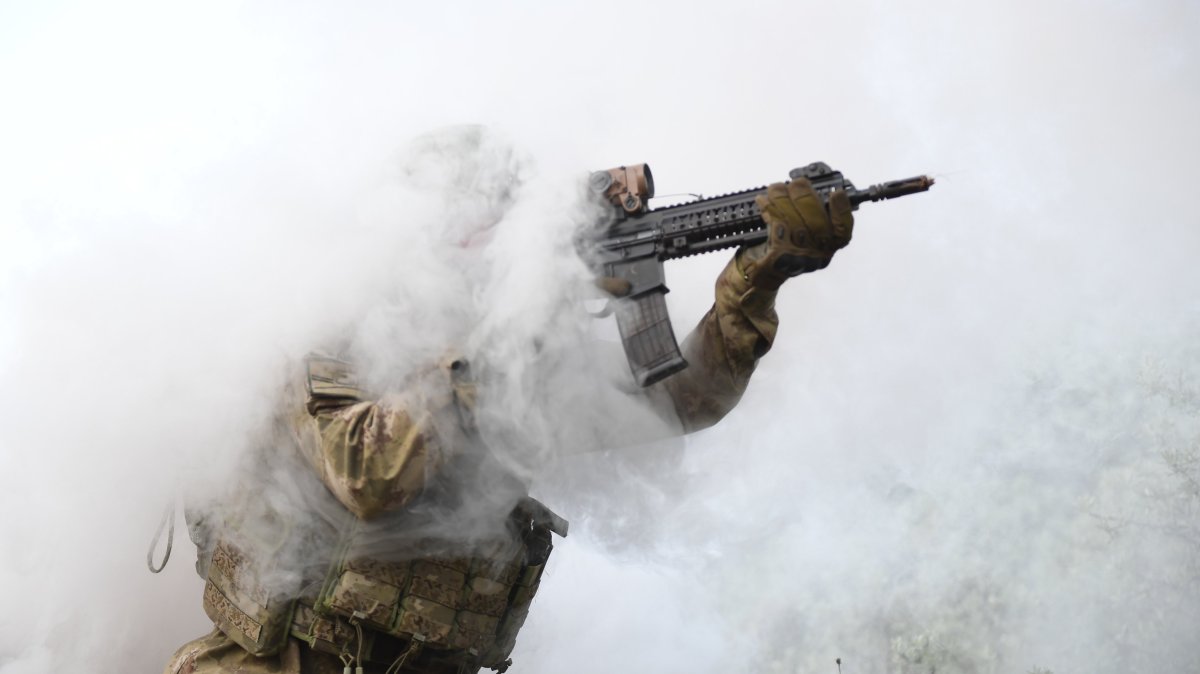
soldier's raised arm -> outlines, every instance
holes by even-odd
[[[806,179],[771,185],[757,203],[769,228],[768,241],[738,251],[717,279],[714,305],[682,344],[682,353],[690,366],[656,385],[667,392],[686,433],[714,425],[738,403],[760,358],[771,348],[779,322],[773,305],[780,286],[790,277],[825,268],[835,252],[849,243],[854,225],[851,206],[844,192],[833,192],[827,208]]]

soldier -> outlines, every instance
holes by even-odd
[[[504,672],[552,547],[551,534],[565,535],[565,522],[527,495],[522,481],[480,441],[473,415],[479,386],[464,359],[451,356],[412,375],[404,387],[377,394],[367,391],[349,362],[315,354],[299,367],[284,393],[273,429],[244,473],[247,482],[216,511],[188,516],[191,533],[199,548],[198,572],[206,579],[203,604],[216,629],[179,649],[165,670],[168,674],[356,672],[360,674],[460,674],[486,668]],[[738,403],[759,360],[771,347],[777,328],[774,299],[798,257],[809,258],[805,268],[819,268],[850,241],[854,219],[844,194],[834,194],[828,209],[805,180],[772,185],[759,203],[770,232],[768,241],[736,253],[717,279],[714,305],[682,344],[689,368],[655,385],[643,399],[676,417],[685,433],[716,423]],[[477,156],[491,147],[481,129],[460,130],[455,142]],[[453,181],[478,187],[480,176],[473,167]]]

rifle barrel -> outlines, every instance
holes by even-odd
[[[849,195],[851,203],[855,206],[868,201],[872,202],[890,199],[929,190],[934,183],[934,179],[927,176],[922,175],[909,178],[887,182],[871,186],[865,190],[856,191]]]

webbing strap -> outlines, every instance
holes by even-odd
[[[162,517],[147,552],[146,559],[148,569],[154,574],[160,573],[165,567],[170,557],[172,551],[175,526],[175,501],[173,497],[164,510]],[[166,546],[161,563],[156,566],[154,562],[154,553],[163,532],[164,527],[168,527],[167,540]]]

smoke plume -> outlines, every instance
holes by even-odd
[[[1190,206],[1200,119],[1200,12],[1188,2],[887,3],[742,3],[370,4],[32,5],[0,9],[0,382],[0,586],[6,590],[0,644],[2,674],[60,671],[158,671],[178,645],[207,631],[189,542],[178,530],[172,561],[159,577],[145,572],[145,550],[166,504],[183,493],[218,502],[270,420],[287,365],[315,348],[349,347],[381,386],[402,382],[448,346],[460,346],[492,388],[483,417],[500,456],[534,484],[534,494],[572,521],[571,536],[559,542],[515,654],[513,671],[819,672],[924,673],[1195,671],[1200,665],[1197,457],[1200,224]],[[718,426],[685,439],[650,445],[609,442],[612,428],[663,430],[660,419],[624,392],[619,350],[614,371],[597,352],[613,346],[612,326],[586,317],[588,272],[571,245],[585,220],[578,179],[591,169],[649,161],[660,193],[719,193],[782,179],[792,166],[828,161],[860,186],[928,171],[939,180],[932,192],[858,210],[854,241],[827,270],[789,282],[779,297],[780,333],[739,408]],[[724,254],[669,265],[670,307],[680,336],[707,310]],[[428,138],[429,129],[480,123],[501,138],[479,155]]]

